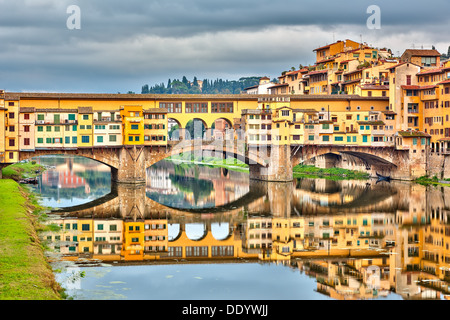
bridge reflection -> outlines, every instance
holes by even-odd
[[[400,182],[378,184],[374,181],[350,181],[310,180],[306,179],[290,183],[253,182],[247,195],[233,203],[233,208],[200,212],[170,208],[157,203],[147,197],[145,188],[117,186],[111,194],[84,208],[72,208],[58,213],[58,217],[50,222],[62,227],[58,232],[47,232],[43,236],[65,259],[80,263],[87,260],[119,264],[227,263],[257,261],[261,263],[280,263],[299,270],[317,279],[317,291],[335,298],[343,299],[376,297],[394,291],[406,298],[445,298],[449,296],[450,274],[450,209],[446,201],[449,191]],[[372,284],[376,278],[376,289]]]

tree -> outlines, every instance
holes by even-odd
[[[448,47],[447,58],[450,58],[450,46]]]
[[[141,93],[144,94],[148,94],[149,92],[149,87],[147,83],[146,85],[142,86],[142,88]]]

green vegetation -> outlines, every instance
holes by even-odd
[[[141,94],[239,94],[246,88],[259,84],[260,77],[243,77],[238,80],[225,80],[219,79],[213,80],[203,79],[201,86],[195,76],[192,82],[188,81],[184,75],[181,81],[177,79],[173,80],[169,79],[167,85],[167,86],[163,83],[150,87],[146,84],[142,88]]]
[[[416,183],[423,185],[439,185],[446,186],[450,185],[450,179],[446,179],[440,180],[439,179],[437,176],[431,177],[427,176],[423,176],[415,180]]]
[[[33,178],[39,175],[40,173],[36,174],[37,169],[41,172],[45,171],[45,167],[39,164],[34,161],[30,161],[25,163],[16,163],[2,169],[3,179],[11,179],[17,181],[26,178]]]
[[[199,163],[206,166],[215,167],[230,168],[234,171],[242,171],[240,172],[248,171],[248,165],[241,161],[237,159],[233,158],[224,159],[212,157],[195,157],[195,153],[187,153],[185,154],[181,154],[174,156],[168,157],[167,160],[172,161],[194,162]]]
[[[338,168],[331,168],[323,169],[308,165],[298,165],[293,168],[294,178],[324,178],[338,180],[351,180],[355,179],[362,180],[367,179],[371,176],[364,172],[357,171]]]
[[[43,229],[39,224],[39,220],[42,216],[43,208],[38,205],[36,199],[16,182],[10,180],[0,180],[0,274],[0,300],[61,300],[61,289],[55,280],[54,275],[44,255],[44,249],[36,233]]]

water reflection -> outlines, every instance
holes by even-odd
[[[64,208],[84,204],[99,198],[111,192],[111,171],[107,166],[83,157],[63,156],[44,156],[35,159],[48,169],[38,178],[38,185],[33,187],[33,190],[41,196],[43,205],[54,208]]]
[[[200,166],[183,163],[175,165],[171,162],[167,161],[160,161],[147,170],[147,196],[157,202],[171,207],[189,209],[198,209],[219,207],[227,204],[240,198],[249,192],[249,176],[247,172],[243,172],[231,171],[225,168],[217,168],[213,169],[206,166]]]
[[[202,266],[221,265],[221,272],[233,271],[233,279],[238,282],[249,280],[238,272],[240,266],[246,265],[261,276],[271,278],[274,268],[261,269],[261,266],[274,265],[295,272],[295,278],[303,283],[308,279],[315,287],[304,285],[294,288],[302,297],[344,299],[400,298],[409,299],[447,299],[450,294],[450,238],[450,213],[448,203],[450,189],[429,187],[404,182],[342,181],[300,179],[292,183],[275,183],[247,182],[247,194],[239,178],[236,182],[239,188],[229,188],[231,196],[216,203],[223,204],[227,201],[232,204],[227,210],[195,211],[201,204],[211,205],[213,197],[223,191],[219,189],[203,190],[195,196],[183,196],[179,203],[188,208],[174,208],[158,203],[145,195],[158,193],[169,196],[180,197],[180,188],[170,178],[170,168],[152,171],[151,180],[145,187],[114,186],[110,197],[93,204],[71,208],[59,213],[52,222],[61,226],[60,231],[46,233],[44,237],[64,261],[73,261],[78,267],[90,263],[107,263],[98,268],[112,268],[116,279],[125,280],[131,270],[119,272],[118,266],[146,265],[145,274],[157,272],[159,266],[177,265],[177,270],[186,270],[187,266]],[[285,295],[265,284],[266,299],[288,299],[299,298],[290,291]],[[235,286],[232,298],[238,299],[253,298]],[[284,275],[286,290],[294,283],[291,272]],[[148,297],[150,288],[136,285],[143,296]],[[192,178],[200,179],[202,169],[192,172]],[[185,194],[195,193],[184,184]],[[262,290],[261,285],[254,282],[255,291]],[[83,282],[86,286],[94,280],[90,279]],[[233,178],[226,182],[232,187]],[[185,170],[185,177],[191,177]]]

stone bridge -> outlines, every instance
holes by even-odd
[[[170,156],[175,158],[181,154],[190,154],[193,158],[198,159],[205,157],[236,158],[249,165],[250,179],[255,180],[279,182],[293,181],[293,167],[299,164],[311,164],[324,168],[336,167],[367,172],[375,178],[377,173],[390,176],[394,179],[409,180],[426,174],[426,159],[421,154],[412,159],[409,151],[397,150],[393,147],[376,147],[333,145],[303,145],[295,146],[287,144],[283,145],[263,145],[256,147],[247,145],[244,140],[199,140],[184,140],[171,143],[167,146],[161,147],[141,146],[100,147],[57,150],[37,150],[33,152],[20,152],[19,161],[39,156],[60,154],[81,156],[95,160],[110,167],[112,171],[112,180],[121,183],[143,184],[146,179],[146,169],[156,163]]]

